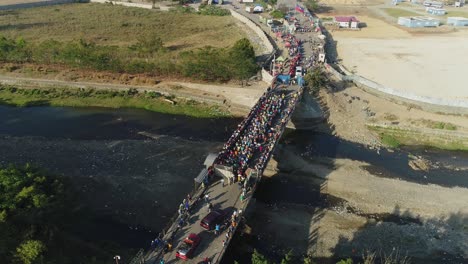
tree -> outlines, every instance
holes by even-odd
[[[255,248],[254,251],[252,255],[252,264],[270,264],[270,263],[266,257],[258,252]]]
[[[293,262],[292,257],[293,259],[293,253],[291,249],[284,257],[281,262],[281,264],[292,264]]]
[[[28,165],[21,168],[7,167],[9,168],[0,168],[0,235],[0,258],[7,263],[11,263],[14,257],[26,264],[33,263],[42,253],[45,249],[44,245],[41,241],[46,241],[51,235],[63,222],[63,208],[65,208],[62,183],[56,177],[46,177],[38,170]],[[25,236],[28,240],[24,241]]]
[[[230,49],[229,56],[230,64],[234,77],[242,81],[246,80],[257,72],[258,67],[255,61],[255,52],[253,47],[248,39],[242,38],[234,44],[234,46]]]
[[[40,241],[36,240],[28,240],[24,242],[16,249],[16,256],[22,263],[26,264],[30,264],[34,263],[35,260],[39,258],[45,249],[45,248],[44,244]]]
[[[318,68],[318,67],[311,71],[313,72],[309,72],[305,75],[304,79],[306,83],[306,85],[310,90],[313,94],[314,93],[318,92],[320,88],[327,84],[327,80],[321,68]]]

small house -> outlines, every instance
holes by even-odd
[[[357,18],[353,16],[338,16],[334,17],[334,22],[339,25],[340,28],[350,28],[355,29],[359,28],[359,20],[357,20]]]
[[[446,10],[441,8],[429,7],[427,7],[426,10],[429,14],[435,15],[442,16],[446,14]]]
[[[440,25],[440,21],[437,19],[429,17],[419,16],[417,17],[399,17],[398,20],[398,25],[399,25],[411,28],[434,27],[438,27]]]
[[[468,26],[468,18],[460,17],[448,17],[447,20],[447,25],[458,26]]]

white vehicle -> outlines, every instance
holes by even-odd
[[[302,77],[303,71],[302,67],[300,66],[298,66],[296,67],[295,76],[299,76]]]

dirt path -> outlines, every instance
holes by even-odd
[[[52,87],[56,86],[63,87],[106,89],[126,90],[132,88],[142,91],[157,91],[164,94],[171,94],[177,96],[215,104],[221,104],[227,106],[231,113],[237,115],[241,115],[247,113],[257,100],[261,96],[268,86],[268,84],[263,82],[253,82],[248,86],[221,85],[189,83],[185,82],[162,82],[156,85],[129,85],[110,83],[84,82],[79,82],[59,80],[54,80],[34,78],[16,77],[0,75],[0,83],[11,85],[16,85],[33,88],[42,87]]]

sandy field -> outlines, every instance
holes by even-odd
[[[367,17],[358,17],[362,21],[369,26],[358,32],[344,31],[336,31],[332,32],[333,37],[337,44],[338,55],[344,65],[348,70],[385,86],[411,94],[423,96],[449,99],[454,98],[468,100],[468,92],[466,88],[465,67],[468,61],[462,58],[468,58],[468,50],[464,47],[468,46],[468,32],[464,31],[440,35],[421,34],[413,35],[396,27],[381,21]]]

